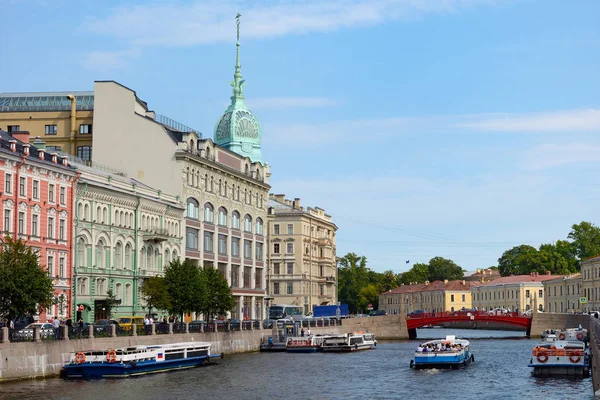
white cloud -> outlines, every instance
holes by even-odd
[[[158,3],[119,7],[106,17],[86,21],[82,28],[95,33],[116,37],[138,45],[187,46],[201,44],[232,41],[235,37],[235,26],[234,17],[238,11],[243,15],[242,35],[244,40],[276,37],[292,34],[303,34],[313,32],[327,32],[349,27],[373,25],[390,21],[415,18],[427,14],[450,13],[483,4],[493,4],[494,0],[354,0],[343,1],[327,0],[283,1],[273,4],[226,0],[222,1],[197,1],[190,3]]]
[[[524,157],[524,164],[526,168],[537,170],[563,166],[572,164],[589,163],[600,163],[600,144],[596,143],[592,143],[574,142],[575,143],[557,144],[543,144],[535,147],[527,152]]]
[[[253,110],[275,109],[276,110],[288,108],[309,108],[328,107],[336,105],[336,101],[330,98],[318,97],[272,97],[270,98],[259,98],[247,99],[246,101],[249,107]]]
[[[588,109],[586,110],[575,110],[557,111],[538,113],[516,114],[491,114],[487,116],[481,116],[480,120],[458,123],[457,127],[486,131],[519,132],[557,132],[580,131],[600,131],[600,109]]]
[[[86,68],[92,70],[102,71],[120,69],[124,68],[130,65],[130,62],[134,59],[138,58],[141,54],[140,50],[136,49],[127,49],[129,50],[113,51],[94,51],[87,53],[82,61],[82,65]]]

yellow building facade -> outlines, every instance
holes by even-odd
[[[48,92],[44,93],[0,93],[0,128],[9,132],[22,131],[29,131],[32,143],[38,135],[47,145],[48,151],[60,151],[80,158],[85,161],[91,161],[93,126],[94,92]]]
[[[582,304],[580,304],[580,299],[582,295],[581,287],[582,283],[582,274],[579,273],[556,279],[548,280],[543,282],[545,296],[544,305],[545,312],[560,313],[577,313],[582,311]]]
[[[472,300],[471,287],[479,283],[459,280],[455,281],[450,281],[446,280],[442,281],[427,282],[423,284],[414,284],[404,285],[386,292],[380,294],[379,299],[379,310],[385,310],[389,314],[394,314],[409,313],[416,310],[422,310],[429,312],[457,311],[463,308],[471,308]]]
[[[581,293],[582,297],[585,297],[585,303],[581,305],[582,311],[588,312],[600,310],[600,256],[589,258],[581,262]]]

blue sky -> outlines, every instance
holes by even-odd
[[[247,82],[244,94],[263,127],[263,157],[271,164],[273,192],[301,198],[303,205],[318,205],[332,215],[338,226],[338,256],[351,251],[367,256],[371,269],[401,272],[436,255],[450,258],[467,270],[494,265],[504,250],[522,243],[534,245],[566,238],[572,224],[585,220],[598,223],[600,131],[600,2],[593,0],[428,0],[215,1],[143,2],[112,1],[94,2],[0,0],[0,55],[0,92],[72,90],[93,90],[93,80],[113,79],[135,90],[154,110],[212,136],[215,122],[228,103],[235,55],[235,13],[242,13],[242,71]]]

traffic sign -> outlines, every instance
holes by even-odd
[[[586,297],[582,297],[579,299],[580,303],[581,304],[585,304],[587,303],[587,299]]]

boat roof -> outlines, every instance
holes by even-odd
[[[200,347],[211,346],[210,342],[180,342],[178,343],[171,343],[156,345],[144,345],[130,346],[116,349],[114,350],[133,351],[137,350],[158,349],[168,349],[186,347]]]
[[[566,340],[558,340],[556,341],[540,341],[537,345],[536,347],[540,347],[549,348],[553,346],[560,349],[569,347],[570,348],[577,347],[575,348],[580,348],[584,349],[585,348],[585,344],[584,343],[580,341]]]
[[[460,344],[464,346],[467,346],[471,343],[467,340],[463,339],[458,339],[453,335],[449,335],[444,339],[437,339],[422,343],[422,345],[436,344],[440,343],[447,344],[445,343],[456,344]]]

